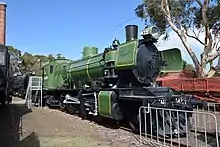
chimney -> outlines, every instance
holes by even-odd
[[[125,26],[126,41],[126,42],[136,39],[138,39],[138,26],[136,25],[129,25]]]
[[[0,44],[1,44],[5,45],[6,31],[6,7],[7,7],[6,3],[2,2],[0,2]]]

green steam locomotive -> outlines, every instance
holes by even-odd
[[[190,104],[182,101],[184,101],[184,94],[174,98],[176,92],[172,89],[168,87],[161,87],[155,86],[156,79],[160,74],[162,72],[177,72],[182,70],[183,66],[180,50],[176,48],[162,51],[158,51],[157,47],[154,44],[160,36],[160,30],[154,26],[144,29],[141,33],[142,39],[138,39],[138,26],[134,25],[129,25],[125,27],[126,35],[126,42],[122,43],[115,39],[111,47],[105,48],[104,53],[98,53],[98,48],[91,46],[84,47],[83,52],[83,56],[81,59],[74,61],[67,59],[61,59],[53,60],[43,66],[43,104],[53,107],[60,107],[69,111],[74,111],[74,113],[78,113],[81,117],[85,118],[89,115],[105,117],[118,121],[126,120],[134,132],[139,131],[139,121],[138,116],[140,107],[150,105],[150,106],[159,107],[170,108],[174,109],[178,107],[178,109],[192,108]],[[185,131],[185,115],[182,118],[180,131]],[[176,124],[176,119],[172,117],[172,122]],[[174,126],[172,132],[176,129]]]

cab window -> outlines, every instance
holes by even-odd
[[[50,65],[50,74],[54,73],[53,72],[53,65]]]

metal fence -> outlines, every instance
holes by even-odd
[[[204,147],[219,147],[219,143],[218,124],[216,115],[213,113],[219,113],[216,111],[204,110],[196,109],[192,111],[162,108],[153,107],[147,106],[146,107],[142,106],[139,110],[139,117],[140,127],[139,125],[140,133],[140,143],[141,145],[145,144],[150,145],[169,146]],[[206,108],[209,109],[209,107]]]
[[[217,123],[220,128],[220,103],[209,103],[211,102],[207,103],[207,105],[206,109],[202,108],[204,109],[200,110],[197,108],[197,111],[206,111],[211,113],[217,117]],[[210,115],[207,119],[208,123],[211,123],[211,120]],[[220,130],[220,129],[218,130],[219,132]]]

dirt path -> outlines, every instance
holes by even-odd
[[[115,129],[98,125],[94,122],[86,120],[82,120],[81,118],[57,110],[53,110],[46,108],[32,108],[32,111],[28,110],[24,105],[20,104],[19,99],[14,99],[15,106],[14,104],[12,111],[14,117],[12,118],[9,117],[5,123],[12,121],[15,123],[10,124],[15,127],[0,128],[3,132],[11,132],[8,136],[4,142],[7,143],[10,139],[13,143],[6,145],[8,147],[45,147],[98,147],[96,146],[105,147],[134,147],[138,146],[138,141],[134,134],[124,130],[120,129]],[[4,147],[5,145],[1,144],[0,143],[0,147]]]

